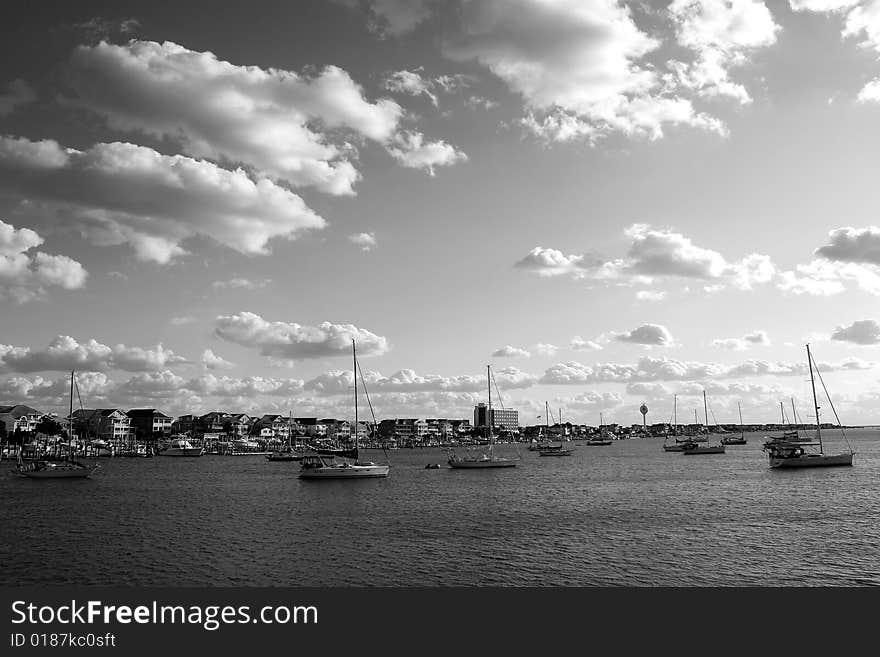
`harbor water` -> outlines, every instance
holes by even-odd
[[[544,458],[522,446],[498,445],[499,452],[523,456],[517,468],[486,470],[451,470],[440,449],[407,449],[388,452],[393,466],[388,479],[349,481],[302,481],[297,462],[269,462],[262,456],[205,456],[198,458],[100,459],[102,468],[87,480],[27,480],[6,473],[14,467],[8,460],[0,484],[0,551],[6,584],[297,586],[716,586],[772,586],[880,585],[880,432],[875,428],[846,432],[856,453],[853,467],[771,470],[761,448],[763,434],[747,434],[747,446],[728,446],[725,455],[689,455],[662,452],[662,439],[633,439],[602,446],[577,445],[569,457]],[[844,448],[838,432],[828,431],[826,453]],[[381,451],[367,455],[378,462],[384,458]],[[442,463],[441,469],[424,469],[428,463]]]

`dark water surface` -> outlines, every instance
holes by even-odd
[[[618,441],[607,447],[579,445],[571,457],[545,458],[520,446],[523,461],[514,469],[466,471],[448,469],[440,449],[389,451],[393,466],[388,480],[299,481],[299,463],[269,463],[263,456],[131,459],[101,459],[102,469],[87,481],[33,481],[5,474],[13,465],[6,460],[0,479],[0,553],[6,584],[75,583],[98,585],[362,586],[473,585],[880,585],[880,431],[867,429],[847,432],[856,454],[854,467],[787,471],[771,470],[761,449],[762,435],[750,433],[747,446],[728,446],[725,455],[686,456],[662,451],[660,439]],[[826,452],[842,447],[836,432],[830,432]],[[424,470],[429,462],[444,463],[440,470]]]

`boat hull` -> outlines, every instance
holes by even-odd
[[[693,455],[716,454],[721,454],[725,453],[725,449],[723,445],[717,446],[699,446],[695,448],[681,450],[684,455]]]
[[[464,460],[455,460],[451,459],[447,462],[452,469],[475,469],[498,468],[505,468],[514,467],[517,465],[516,461],[502,459],[486,460],[476,460],[472,461]]]
[[[665,452],[685,452],[685,446],[678,444],[680,445],[664,445],[663,448]]]
[[[540,451],[538,455],[542,457],[565,456],[570,456],[573,452],[571,450],[553,450],[549,451]]]
[[[389,476],[390,465],[346,465],[344,466],[329,466],[303,469],[299,476],[300,479],[308,479],[312,480],[325,479],[351,479],[374,478],[385,478]]]
[[[747,440],[738,438],[733,438],[729,439],[722,439],[722,444],[727,445],[743,445],[747,444]]]
[[[203,453],[203,448],[168,448],[159,453],[160,456],[177,457],[201,457]]]
[[[589,446],[604,446],[611,445],[613,441],[610,439],[606,439],[602,440],[590,440],[585,443]]]
[[[40,467],[23,467],[13,472],[21,476],[33,479],[49,479],[72,478],[88,478],[97,468],[96,466],[74,465],[73,466],[65,464],[57,466],[50,464],[51,465]]]
[[[853,454],[822,455],[817,454],[813,455],[805,455],[794,457],[783,458],[770,456],[770,468],[794,468],[817,467],[852,466]]]

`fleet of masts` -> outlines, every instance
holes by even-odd
[[[797,429],[783,431],[781,435],[767,437],[761,448],[768,456],[770,468],[795,468],[852,465],[854,453],[849,444],[833,404],[810,351],[810,346],[806,346],[812,398],[812,407],[816,420],[814,437],[802,436]],[[385,452],[385,463],[379,464],[361,459],[357,428],[359,419],[359,379],[372,414],[373,409],[357,357],[356,344],[352,339],[354,430],[354,449],[306,450],[294,448],[290,441],[290,415],[288,421],[287,444],[266,455],[269,461],[301,461],[300,479],[314,479],[387,478],[392,465]],[[726,445],[747,445],[743,425],[741,404],[737,403],[739,418],[739,434],[724,435],[716,442],[708,439],[718,437],[719,425],[715,422],[715,429],[710,429],[708,396],[703,390],[704,429],[707,435],[692,434],[681,439],[677,416],[677,394],[673,398],[672,426],[662,445],[665,452],[679,452],[685,455],[724,455]],[[517,452],[516,456],[497,454],[493,432],[492,375],[491,366],[487,366],[486,444],[477,449],[449,450],[446,463],[453,469],[480,469],[513,468],[523,459]],[[77,458],[70,439],[63,457],[43,455],[25,460],[19,451],[15,473],[31,479],[54,478],[82,478],[90,476],[97,468],[96,464],[83,462]],[[826,454],[824,447],[816,387],[817,376],[849,449],[840,453]],[[538,452],[540,456],[571,456],[572,443],[562,431],[552,440],[550,424],[551,411],[549,402],[545,402],[544,426],[545,434],[542,440],[533,442],[529,449]],[[201,456],[205,450],[199,445],[194,445],[184,438],[174,439],[160,454],[171,456]],[[585,442],[589,445],[610,445],[616,437],[607,432],[601,412],[598,435]],[[76,388],[75,372],[71,372],[69,410],[69,417],[73,418],[73,401]],[[782,402],[779,403],[784,426],[787,420]],[[792,398],[792,418],[797,421],[796,409]],[[559,409],[559,426],[562,430],[562,408]],[[700,426],[695,408],[695,428]]]

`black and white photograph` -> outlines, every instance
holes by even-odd
[[[275,0],[192,2],[8,1],[0,7],[0,557],[5,587],[188,587],[357,589],[869,587],[880,581],[880,0]]]

